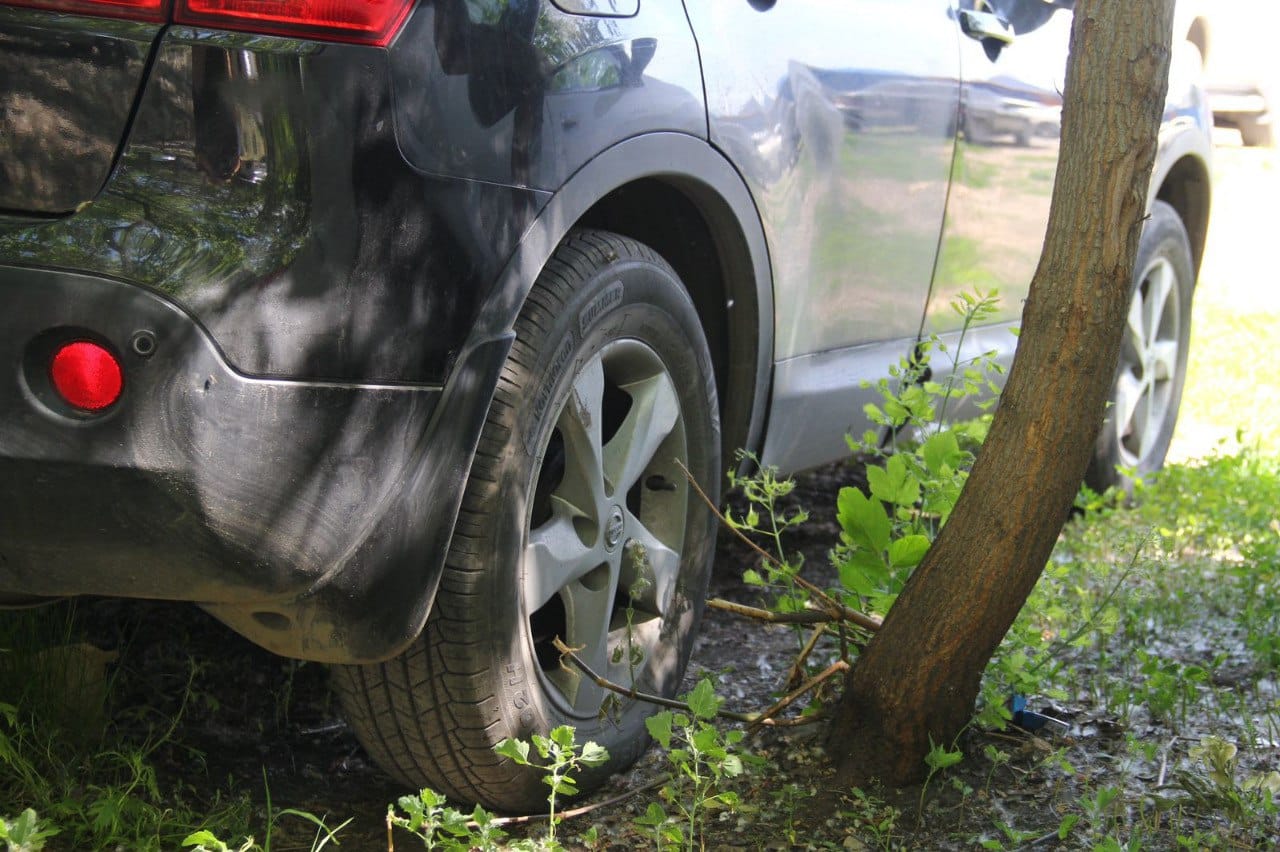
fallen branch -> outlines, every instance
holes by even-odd
[[[748,729],[750,731],[762,725],[777,721],[771,717],[783,711],[803,695],[811,691],[823,682],[838,673],[848,671],[850,667],[848,663],[843,660],[836,660],[824,670],[785,696],[765,711],[759,715],[759,719],[751,724]]]
[[[625,697],[668,708],[680,710],[692,715],[696,715],[688,704],[678,700],[641,692],[631,687],[626,687],[608,680],[591,669],[589,665],[578,656],[575,650],[566,645],[560,638],[555,637],[552,644],[561,655],[561,667],[566,659],[571,662],[584,674],[598,686]],[[756,721],[761,719],[761,713],[745,713],[723,709],[718,709],[717,716],[746,724],[775,725],[775,720]]]
[[[669,773],[665,773],[648,782],[605,800],[561,811],[556,814],[557,821],[581,816],[597,810],[613,806],[635,796],[659,787],[669,782],[672,777]],[[549,820],[549,814],[532,814],[526,815],[494,818],[489,824],[502,827]],[[479,825],[471,820],[467,826],[475,829]]]
[[[826,633],[828,625],[818,625],[812,632],[788,670],[788,674],[785,683],[788,690],[795,689],[802,683],[807,672],[806,667],[807,662],[822,636]],[[842,653],[841,659],[847,659]]]
[[[779,624],[824,625],[840,620],[832,614],[816,610],[804,610],[787,613],[777,612],[724,600],[719,598],[707,599],[707,607],[766,622]]]

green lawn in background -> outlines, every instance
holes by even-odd
[[[1213,208],[1206,251],[1195,298],[1189,372],[1180,419],[1170,457],[1171,462],[1203,456],[1220,440],[1234,438],[1237,429],[1243,430],[1246,442],[1256,442],[1265,453],[1280,454],[1280,282],[1275,255],[1280,245],[1280,153],[1275,149],[1250,149],[1220,145],[1215,151]]]

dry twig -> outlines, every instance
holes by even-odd
[[[749,726],[749,731],[762,725],[777,722],[772,717],[783,711],[803,695],[811,691],[823,682],[838,673],[848,671],[850,667],[848,663],[843,660],[836,660],[820,673],[807,681],[796,689],[789,693],[761,714],[758,719]]]

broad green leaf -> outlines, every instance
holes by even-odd
[[[936,476],[943,476],[959,467],[963,457],[963,453],[960,448],[955,433],[949,429],[933,435],[924,442],[920,449],[920,453],[924,461],[927,470]]]
[[[880,556],[867,550],[856,550],[838,566],[840,581],[845,588],[858,595],[865,597],[874,593],[887,579],[887,572]]]
[[[703,678],[685,698],[695,716],[701,719],[711,719],[715,717],[722,702],[715,694],[714,689],[709,679]]]
[[[837,504],[838,521],[845,533],[853,543],[869,549],[878,554],[884,551],[888,546],[892,527],[890,519],[884,508],[879,501],[868,498],[857,489],[852,487],[844,487],[839,492]]]
[[[573,779],[564,777],[554,780],[548,776],[547,781],[558,795],[572,796],[578,794],[578,789]]]
[[[657,802],[650,802],[647,807],[645,814],[635,819],[636,824],[651,826],[656,828],[664,824],[668,818],[663,808]]]
[[[205,846],[210,848],[225,847],[225,843],[210,831],[206,830],[200,830],[190,834],[184,838],[181,844],[183,847],[198,846]]]
[[[593,741],[589,741],[582,746],[580,758],[581,763],[590,766],[596,766],[604,763],[610,758],[606,748]]]
[[[528,742],[507,737],[492,748],[498,755],[506,757],[521,765],[529,765],[529,756],[530,746]]]
[[[646,727],[651,737],[659,743],[663,749],[670,749],[672,734],[672,718],[673,714],[669,711],[663,711],[647,718],[645,721]]]
[[[575,739],[575,730],[572,726],[562,725],[553,729],[550,733],[550,737],[553,742],[561,746],[563,749],[568,750],[573,747]]]
[[[912,568],[919,564],[928,550],[931,543],[928,537],[919,534],[915,534],[893,541],[889,548],[889,560],[892,567],[899,568]]]
[[[904,456],[896,455],[890,457],[883,468],[872,466],[867,467],[866,471],[873,496],[883,501],[900,506],[912,506],[919,498],[920,485],[918,479],[910,473]]]
[[[707,725],[703,725],[699,730],[695,731],[690,740],[694,748],[705,754],[710,754],[716,751],[719,747],[719,742],[718,733],[714,727]]]

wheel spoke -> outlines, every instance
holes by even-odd
[[[1146,324],[1144,342],[1147,349],[1154,345],[1162,327],[1166,312],[1176,305],[1176,301],[1172,301],[1176,285],[1175,275],[1167,261],[1162,260],[1150,268],[1146,277],[1146,290],[1144,298],[1146,305]],[[1176,329],[1176,315],[1173,323]]]
[[[579,581],[565,587],[562,596],[566,606],[568,636],[564,640],[571,647],[580,649],[577,653],[592,671],[605,676],[608,670],[608,636],[617,581],[616,565],[610,566],[608,580],[591,586]],[[603,699],[603,689],[580,672],[575,672],[572,685],[566,683],[565,695],[577,712],[592,713],[598,709]]]
[[[645,612],[662,616],[669,615],[679,575],[680,565],[680,554],[660,541],[634,517],[628,517],[628,530],[631,537],[627,552],[624,556],[621,582],[624,592],[636,592],[632,597],[633,606]]]
[[[632,405],[624,421],[604,450],[603,457],[605,474],[614,494],[624,493],[631,488],[652,460],[659,447],[674,428],[680,415],[679,402],[671,379],[664,370],[651,377],[621,387],[632,397]]]
[[[598,524],[603,514],[606,498],[603,476],[601,424],[603,413],[604,373],[600,358],[596,357],[584,367],[576,378],[557,424],[565,443],[566,460],[564,478],[556,492],[557,496],[575,506],[580,513]]]
[[[1150,353],[1150,374],[1149,379],[1153,382],[1161,382],[1173,379],[1176,375],[1179,346],[1176,341],[1158,341],[1153,344]]]
[[[536,612],[564,587],[583,576],[605,560],[602,549],[584,544],[574,522],[575,516],[580,517],[571,505],[552,496],[553,516],[551,520],[531,532],[526,550],[524,577],[524,597],[528,613]]]
[[[1135,414],[1141,402],[1146,384],[1129,370],[1124,370],[1117,380],[1115,392],[1113,417],[1116,424],[1116,435],[1125,436],[1131,433],[1134,427]]]
[[[1148,383],[1145,387],[1133,420],[1133,441],[1136,445],[1135,452],[1138,462],[1146,457],[1159,430],[1159,423],[1156,416],[1156,409],[1154,388]]]
[[[1141,364],[1146,347],[1146,319],[1144,315],[1144,300],[1140,290],[1135,293],[1130,305],[1127,317],[1126,329],[1123,340],[1121,356],[1121,364]]]

